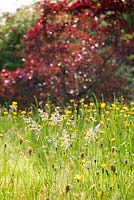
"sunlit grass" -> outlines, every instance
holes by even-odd
[[[0,199],[27,200],[73,200],[77,199],[86,200],[106,199],[115,200],[130,200],[134,199],[134,104],[132,101],[128,106],[123,102],[116,101],[111,104],[104,102],[96,104],[93,102],[86,104],[82,98],[78,109],[76,102],[70,100],[70,105],[63,110],[57,107],[54,111],[51,111],[51,106],[47,103],[43,110],[37,108],[36,112],[22,110],[18,110],[18,106],[16,102],[12,102],[10,108],[2,110],[0,118]]]

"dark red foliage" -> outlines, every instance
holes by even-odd
[[[133,50],[133,48],[129,41],[122,39],[125,34],[133,33],[131,28],[124,17],[124,13],[131,12],[132,8],[129,1],[105,1],[101,1],[85,0],[86,1],[79,0],[72,3],[65,1],[54,3],[44,0],[42,0],[39,6],[40,15],[40,19],[36,21],[34,27],[30,28],[23,38],[24,49],[25,53],[25,59],[24,68],[11,72],[7,72],[6,80],[3,75],[3,70],[0,74],[1,85],[7,88],[8,90],[0,89],[0,95],[3,100],[11,98],[26,102],[33,102],[35,97],[39,100],[46,100],[48,93],[53,103],[66,103],[71,98],[79,99],[83,97],[89,100],[89,98],[94,92],[99,98],[103,93],[106,98],[110,99],[114,92],[116,95],[125,94],[128,92],[125,87],[125,81],[118,76],[115,73],[120,63],[127,61],[127,56],[129,56]],[[121,56],[125,54],[127,51],[127,55],[123,60]],[[8,84],[4,81],[10,79]]]

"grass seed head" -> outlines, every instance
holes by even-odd
[[[29,155],[31,155],[33,151],[34,150],[30,147],[28,147],[28,151]]]

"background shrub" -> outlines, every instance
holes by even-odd
[[[65,104],[69,99],[73,98],[78,100],[82,98],[89,100],[93,93],[99,98],[103,94],[106,99],[111,99],[114,93],[118,96],[124,94],[127,98],[129,91],[125,80],[120,75],[120,67],[124,65],[131,67],[133,64],[133,39],[134,33],[132,5],[131,1],[123,1],[119,0],[115,2],[114,0],[106,1],[78,1],[70,3],[66,1],[54,3],[42,0],[39,4],[38,8],[38,12],[40,15],[39,19],[35,21],[33,27],[30,28],[23,37],[23,54],[24,61],[23,68],[15,70],[14,72],[1,71],[0,77],[2,89],[0,91],[1,100],[14,98],[26,104],[29,102],[34,102],[35,98],[41,101],[46,101],[48,94],[53,103]],[[4,76],[7,72],[6,80]]]

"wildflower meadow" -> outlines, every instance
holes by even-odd
[[[134,199],[134,102],[127,104],[122,100],[120,101],[116,100],[112,103],[103,102],[99,103],[97,101],[86,104],[83,98],[77,103],[72,99],[68,105],[63,110],[59,107],[52,108],[51,104],[46,103],[44,109],[32,107],[26,110],[20,110],[17,102],[13,101],[9,107],[5,108],[1,108],[0,125],[0,199],[3,200],[97,200],[101,199],[108,200],[130,200]]]

